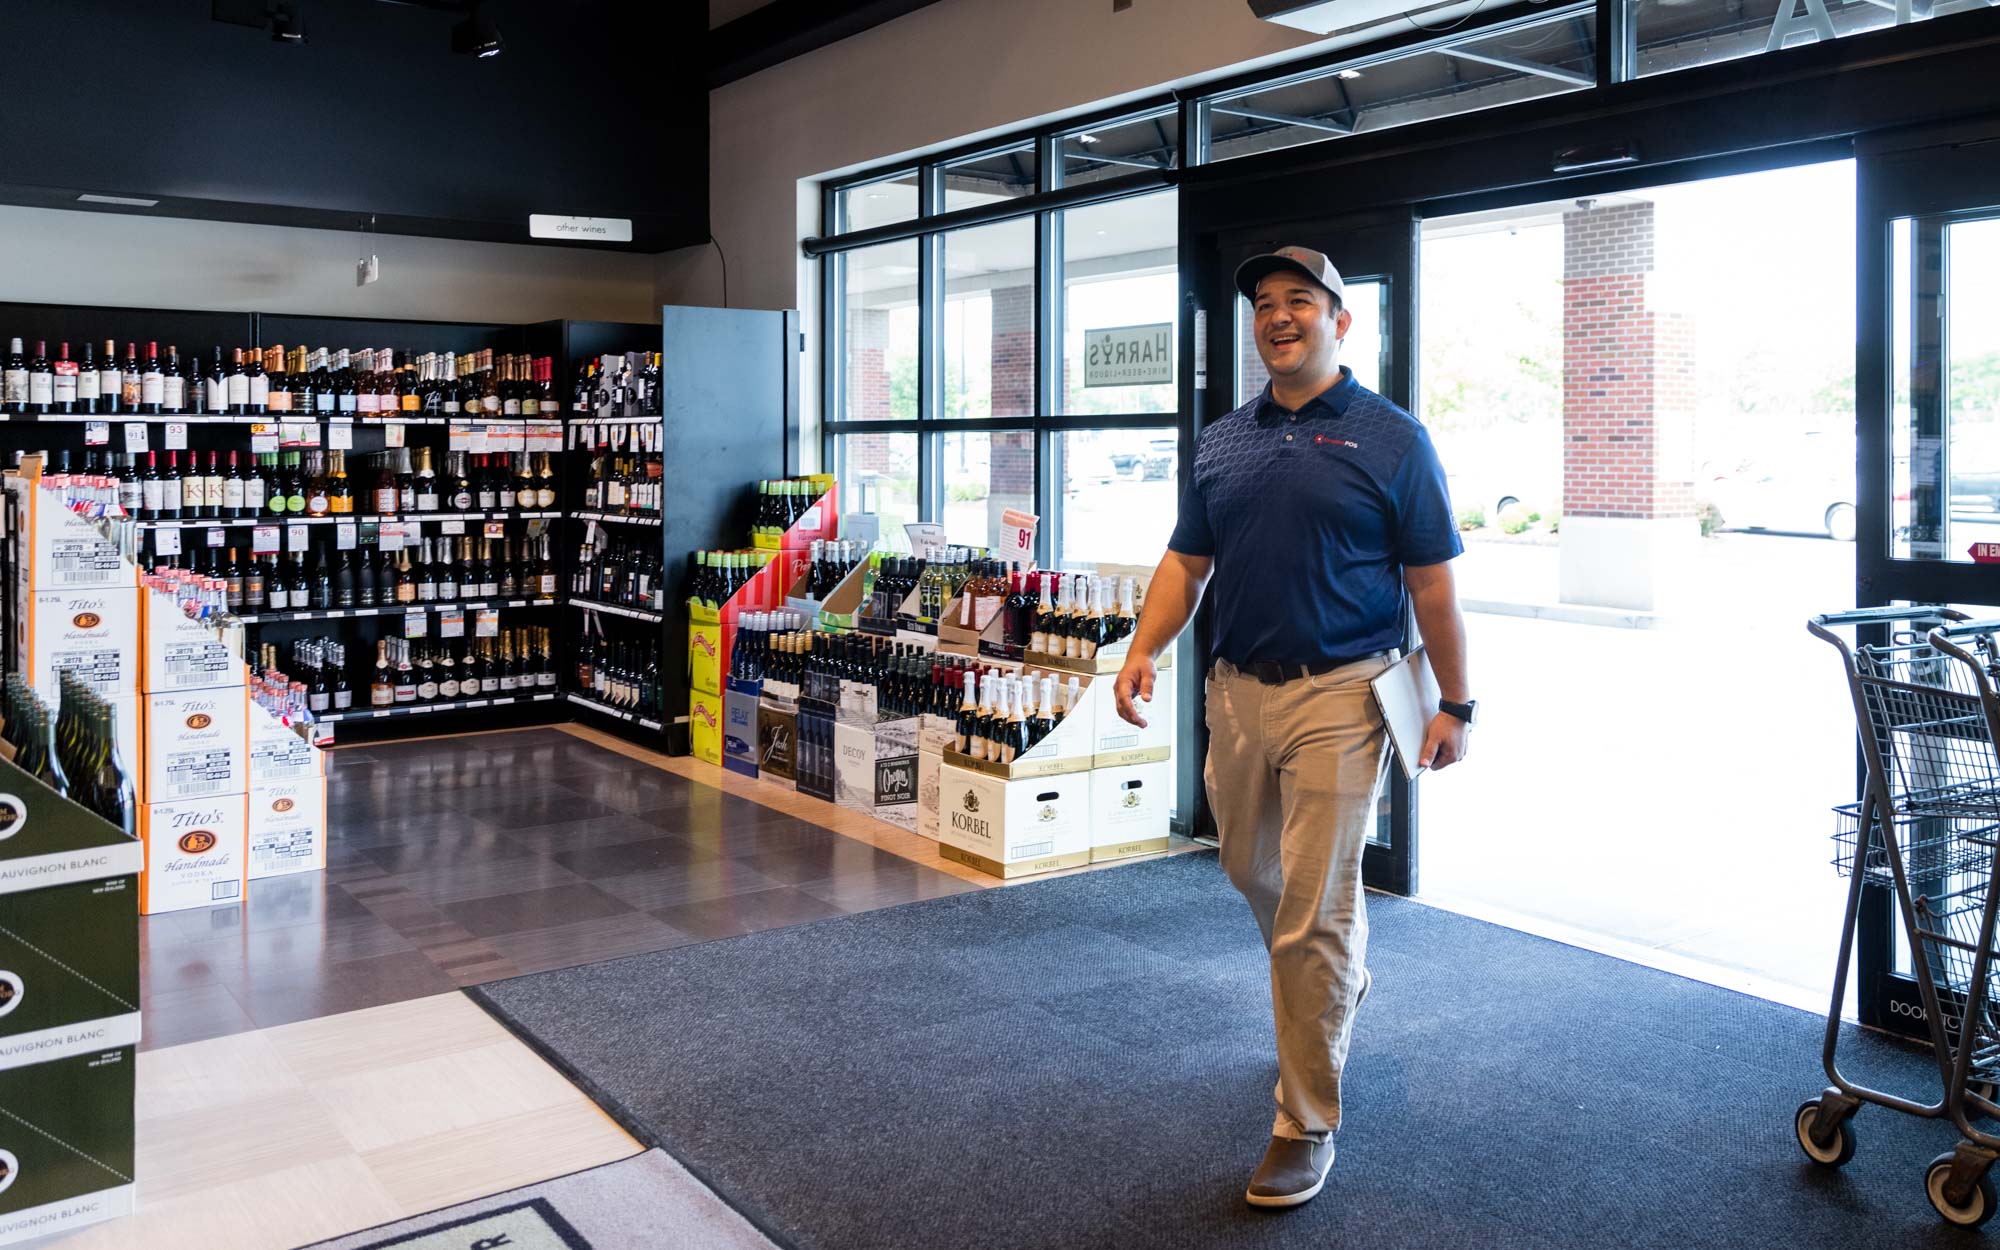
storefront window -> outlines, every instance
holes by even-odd
[[[1034,194],[1038,186],[1038,165],[1036,145],[1031,141],[999,152],[946,165],[941,170],[946,213],[984,206],[995,202]]]
[[[912,240],[855,251],[841,259],[844,366],[844,420],[915,419],[918,415],[919,310],[918,305],[918,245]]]
[[[909,547],[904,525],[921,519],[918,498],[918,435],[873,432],[839,436],[835,448],[835,471],[842,488],[842,513],[874,513],[880,517],[881,544],[886,550],[907,551]]]
[[[1215,99],[1208,104],[1210,160],[1224,160],[1589,88],[1595,84],[1595,11],[1587,6],[1502,32],[1470,36],[1452,46],[1316,72],[1293,80]]]
[[[1177,515],[1179,474],[1178,435],[1173,426],[1149,429],[1073,431],[1061,435],[1062,507],[1060,563],[1067,565],[1106,563],[1155,565],[1164,551]]]
[[[944,358],[940,415],[949,419],[1032,415],[1035,401],[1035,227],[1030,217],[944,235],[945,299],[938,331]]]
[[[1178,163],[1180,140],[1178,114],[1169,108],[1138,118],[1085,129],[1064,136],[1060,141],[1062,185],[1073,186],[1117,177],[1139,171],[1156,171],[1174,168]]]
[[[941,436],[939,466],[943,492],[943,521],[948,542],[984,547],[997,546],[1002,516],[1008,508],[1033,513],[1035,494],[1035,438],[1030,430],[985,433],[952,433]]]
[[[915,171],[909,171],[842,190],[836,195],[836,209],[839,216],[839,230],[857,231],[913,220],[919,216],[919,174]]]
[[[1177,202],[1174,193],[1162,193],[1073,210],[1063,213],[1063,292],[1064,412],[1114,415],[1176,412],[1178,406],[1175,361],[1178,342]]]
[[[1882,29],[1898,24],[1899,5],[1870,0],[1772,0],[1630,0],[1637,49],[1636,76],[1645,76],[1756,55],[1786,47]],[[1985,0],[1939,0],[1934,4],[1912,3],[1909,20],[1922,20],[1986,7]]]

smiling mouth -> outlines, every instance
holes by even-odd
[[[1268,340],[1272,346],[1283,346],[1295,344],[1301,341],[1300,336],[1292,335],[1274,337]]]

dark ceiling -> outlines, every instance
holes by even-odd
[[[675,0],[486,0],[482,7],[504,37],[504,52],[488,60],[452,52],[462,0],[295,0],[307,37],[302,44],[278,42],[269,31],[214,20],[211,0],[8,0],[0,5],[0,45],[9,55],[0,106],[0,202],[80,209],[79,193],[159,199],[157,207],[109,210],[351,230],[371,218],[380,232],[527,243],[530,213],[630,218],[631,251],[653,252],[706,242],[708,187],[707,91],[703,77],[706,6]]]
[[[708,85],[713,89],[929,6],[934,0],[772,0],[710,31]]]

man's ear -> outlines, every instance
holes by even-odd
[[[1337,313],[1335,323],[1335,339],[1344,340],[1351,326],[1353,318],[1351,313],[1346,307],[1342,307]]]

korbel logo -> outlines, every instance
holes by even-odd
[[[980,804],[977,792],[969,789],[965,794],[961,804],[966,812],[978,812]]]

